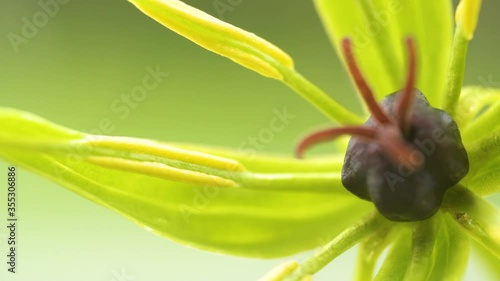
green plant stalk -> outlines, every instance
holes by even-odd
[[[406,230],[398,233],[399,236],[397,237],[381,267],[377,274],[373,280],[378,281],[399,281],[403,279],[409,263],[410,261],[411,246],[410,244],[408,232]]]
[[[464,36],[460,23],[456,28],[452,48],[452,50],[447,73],[445,96],[444,96],[442,109],[448,112],[453,118],[456,114],[456,110],[460,96],[463,84],[465,70],[466,58],[469,42]]]
[[[433,252],[437,231],[436,216],[426,220],[414,223],[413,227],[412,244],[412,251],[410,263],[404,277],[404,281],[415,281],[426,280],[432,268],[433,258]]]
[[[307,259],[286,278],[285,281],[299,281],[309,275],[313,275],[320,270],[338,256],[356,244],[371,233],[376,232],[390,224],[391,223],[382,217],[376,212],[375,212],[361,220],[356,224],[348,228],[322,248],[311,257]]]
[[[443,204],[443,209],[447,211],[453,220],[466,232],[474,239],[482,245],[498,258],[500,258],[500,213],[495,207],[469,190],[461,186],[457,186],[447,191]]]
[[[472,176],[476,175],[477,172],[493,161],[499,158],[500,148],[500,131],[495,131],[488,136],[481,140],[468,147],[467,151],[469,156],[471,168],[469,174]]]
[[[293,69],[280,67],[279,70],[283,75],[283,82],[289,87],[304,98],[319,110],[326,116],[332,120],[344,125],[351,124],[359,124],[363,123],[363,119],[341,105],[325,93],[318,87],[309,81]]]
[[[479,173],[470,179],[466,180],[466,186],[472,190],[476,194],[479,196],[486,196],[498,193],[500,192],[500,185],[498,184],[500,181],[500,169],[496,168]]]
[[[211,16],[178,0],[164,0],[160,1],[150,0],[129,0],[141,11],[161,24],[206,49],[223,56],[264,76],[282,81],[319,109],[328,117],[343,124],[354,124],[361,123],[360,118],[335,101],[295,71],[293,60],[279,48],[252,33],[243,30]]]
[[[463,140],[465,144],[474,142],[480,139],[494,131],[500,128],[500,122],[497,121],[500,119],[500,102],[497,102],[493,104],[492,103],[491,107],[472,122],[463,130],[462,135]]]
[[[471,246],[471,240],[468,235],[461,231],[455,223],[448,218],[447,222],[449,234],[449,242],[451,251],[450,251],[448,259],[448,265],[444,271],[443,278],[446,276],[449,276],[450,280],[461,280],[466,270],[470,254]]]
[[[467,133],[468,135],[470,125],[475,125],[479,119],[481,119],[484,114],[488,114],[492,108],[490,107],[500,102],[500,93],[497,89],[481,87],[482,86],[469,86],[463,88],[457,109],[457,113],[454,119],[461,129],[463,138]],[[486,113],[482,111],[486,109]]]
[[[283,64],[287,67],[293,68],[293,61],[288,55],[272,44],[254,34],[241,29],[218,19],[204,12],[177,0],[128,0],[144,13],[166,27],[206,49],[223,56],[266,77],[280,80],[282,78],[277,70],[272,67],[273,63]]]
[[[374,273],[376,263],[381,254],[387,247],[392,241],[393,235],[398,229],[395,227],[388,227],[382,229],[376,233],[372,235],[360,243],[357,258],[355,274],[354,281],[361,281],[372,280]]]

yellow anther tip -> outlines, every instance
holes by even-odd
[[[456,19],[457,25],[461,26],[464,38],[468,40],[472,40],[475,31],[477,26],[482,0],[462,0],[457,7],[455,21]]]

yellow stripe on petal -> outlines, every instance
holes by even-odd
[[[128,160],[120,158],[92,156],[85,159],[89,162],[103,167],[121,170],[160,178],[170,180],[190,183],[195,184],[223,187],[235,187],[238,185],[234,182],[220,177],[205,174],[198,172],[180,169],[159,163],[151,162]]]
[[[293,61],[288,55],[277,47],[252,33],[243,30],[220,20],[206,13],[177,0],[128,0],[140,10],[147,15],[168,28],[199,45],[211,51],[228,58],[264,76],[281,80],[283,76],[278,69],[284,66],[291,69],[293,68]]]
[[[185,162],[227,171],[245,171],[244,167],[238,162],[234,160],[204,153],[175,147],[148,140],[139,139],[127,137],[114,137],[98,136],[81,142],[90,144],[95,148],[113,149],[119,151],[126,151],[130,153],[136,153],[159,157],[163,157],[167,159],[177,160]]]

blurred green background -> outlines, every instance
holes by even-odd
[[[109,119],[113,124],[102,133],[180,142],[203,143],[236,148],[267,126],[276,109],[284,109],[296,116],[284,130],[273,135],[273,140],[256,148],[260,152],[274,152],[291,153],[297,140],[312,128],[328,124],[328,120],[290,90],[278,82],[264,78],[221,57],[208,52],[168,30],[142,14],[126,1],[60,0],[59,11],[44,24],[40,25],[26,41],[15,47],[11,44],[9,34],[21,34],[26,18],[33,23],[33,15],[42,10],[38,0],[0,0],[0,105],[32,112],[59,124],[87,132],[99,133],[101,121]],[[21,170],[19,177],[19,274],[7,274],[5,262],[1,262],[0,275],[12,280],[94,280],[98,281],[213,280],[255,280],[282,260],[262,261],[219,255],[185,247],[156,236],[140,228],[113,212],[96,205],[44,179]],[[224,20],[264,37],[279,46],[293,57],[299,71],[352,109],[360,110],[353,90],[320,24],[311,1],[265,0],[241,1],[222,15]],[[476,37],[470,47],[465,84],[480,84],[485,81],[491,86],[500,87],[498,52],[499,1],[485,1]],[[140,86],[149,66],[170,74],[140,102],[128,106],[129,113],[125,117],[112,108],[136,86]],[[322,271],[315,280],[348,280],[352,274],[355,251],[350,250]],[[467,271],[467,280],[488,280],[478,260],[473,259]],[[213,1],[185,1],[219,18]],[[0,252],[5,260],[5,232],[2,226]],[[5,216],[3,198],[0,219]],[[4,171],[7,164],[1,162],[0,171]],[[2,172],[0,180],[5,183],[5,176]],[[294,258],[302,259],[307,253]]]

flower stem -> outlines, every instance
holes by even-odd
[[[470,253],[471,243],[470,239],[467,234],[460,230],[458,225],[447,216],[440,215],[439,217],[440,221],[438,222],[439,228],[438,234],[434,251],[434,263],[431,274],[428,276],[427,280],[462,280],[463,275],[464,275]]]
[[[486,137],[472,144],[467,147],[467,152],[469,156],[471,169],[469,173],[473,176],[485,167],[494,160],[499,159],[500,147],[500,131],[495,131]]]
[[[354,281],[361,281],[372,280],[377,260],[383,251],[390,243],[393,237],[394,228],[383,228],[376,233],[372,235],[362,242],[359,247],[359,251],[358,251],[356,268]]]
[[[432,256],[437,232],[436,217],[432,217],[432,218],[414,223],[412,242],[412,254],[409,266],[405,274],[404,281],[414,281],[425,280],[431,271],[433,263],[433,256]]]
[[[488,119],[484,120],[482,117],[492,111],[494,105],[500,102],[500,91],[497,89],[480,86],[469,86],[462,89],[461,97],[457,109],[457,113],[454,119],[461,129],[462,136],[465,144],[466,140],[475,140],[476,138],[475,130],[477,130],[479,125],[479,129],[481,129],[481,122],[485,127],[484,123],[491,125],[492,121]],[[486,125],[486,129],[491,132],[491,126]],[[498,113],[498,105],[496,109]],[[471,132],[472,136],[468,133]]]
[[[293,69],[287,68],[280,68],[280,71],[283,75],[283,82],[313,105],[329,118],[343,125],[354,124],[360,124],[364,121],[358,116],[341,105],[315,85],[309,81]]]
[[[500,125],[498,121],[500,117],[500,100],[491,104],[489,108],[475,119],[472,123],[463,130],[462,136],[464,144],[475,142],[481,139],[493,131],[499,129]]]
[[[377,274],[373,280],[378,281],[391,281],[402,280],[407,269],[410,261],[410,254],[411,250],[408,232],[406,229],[401,229],[398,235],[381,267]]]
[[[465,70],[466,58],[469,41],[464,36],[461,25],[459,23],[455,31],[451,55],[448,67],[445,95],[442,108],[454,117],[456,113],[456,110],[462,89]]]
[[[468,188],[472,190],[473,192],[479,196],[487,196],[495,194],[500,192],[500,185],[498,184],[500,181],[500,169],[496,168],[491,168],[477,173],[476,175],[472,176],[470,180],[467,180],[466,184]]]
[[[360,221],[356,224],[348,228],[338,236],[322,248],[311,257],[306,260],[298,267],[294,270],[290,276],[285,279],[285,281],[298,281],[309,275],[313,275],[320,270],[335,258],[353,246],[366,236],[387,226],[390,222],[375,212]]]
[[[451,215],[453,220],[474,239],[482,245],[498,258],[500,258],[500,214],[496,208],[486,201],[464,187],[457,186],[447,191],[443,204],[443,208]]]
[[[206,49],[223,56],[266,77],[280,80],[282,78],[279,72],[273,65],[282,65],[288,67],[293,68],[293,60],[284,52],[272,44],[254,34],[241,29],[218,19],[202,11],[188,5],[178,0],[128,0],[145,14],[166,27],[197,44]]]

